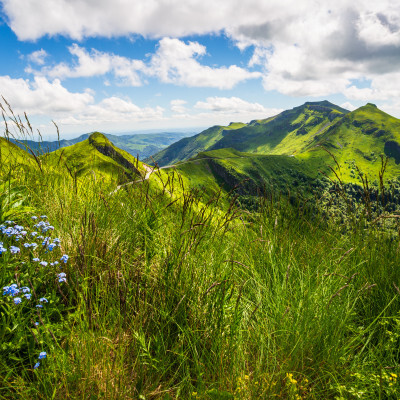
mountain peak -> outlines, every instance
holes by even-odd
[[[98,144],[105,145],[111,145],[111,143],[109,139],[103,134],[99,132],[93,132],[89,137],[89,143],[96,145],[94,144],[100,145]]]

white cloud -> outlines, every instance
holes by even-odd
[[[0,83],[1,93],[13,109],[16,114],[22,114],[26,112],[29,117],[45,116],[55,120],[63,133],[65,128],[70,131],[73,126],[78,126],[85,131],[107,128],[114,129],[123,126],[127,129],[131,128],[136,123],[152,123],[163,119],[164,109],[158,106],[154,107],[139,107],[129,99],[124,99],[114,96],[106,98],[96,103],[93,94],[90,90],[76,93],[68,91],[57,78],[51,82],[44,77],[35,77],[33,81],[18,79],[13,79],[8,76],[0,76]],[[55,131],[53,126],[49,131]]]
[[[25,69],[27,72],[44,75],[53,78],[60,78],[58,79],[85,77],[99,76],[111,73],[124,84],[131,86],[141,86],[141,81],[137,71],[144,70],[144,63],[139,60],[133,60],[113,54],[102,52],[92,49],[90,53],[85,49],[75,44],[68,48],[71,54],[78,60],[71,66],[64,62],[51,67],[43,67],[40,71],[36,71],[30,68]]]
[[[347,102],[343,102],[345,103],[340,104],[340,108],[341,107],[350,111],[354,111],[357,107],[352,104],[353,103]]]
[[[190,42],[186,43],[178,39],[164,38],[160,41],[155,53],[148,55],[149,59],[148,64],[141,60],[131,59],[93,49],[89,52],[76,44],[69,47],[70,53],[78,59],[72,66],[64,62],[58,64],[54,66],[45,66],[40,71],[27,67],[26,72],[58,79],[100,76],[111,73],[123,84],[131,86],[140,86],[142,83],[140,75],[157,77],[161,82],[192,87],[212,87],[222,89],[230,89],[239,83],[248,79],[253,79],[261,76],[260,72],[252,72],[234,65],[227,67],[210,67],[199,62],[198,58],[206,54],[206,47],[196,42]],[[106,85],[110,82],[106,80]]]
[[[237,97],[209,97],[204,101],[199,101],[195,104],[194,108],[208,110],[215,112],[242,113],[257,113],[265,115],[270,113],[270,109],[265,108],[265,107],[258,103],[251,103]]]
[[[40,50],[33,52],[27,56],[27,57],[29,61],[39,65],[43,65],[45,64],[45,60],[48,55],[48,54],[44,49],[40,49]]]
[[[152,56],[146,73],[150,75],[157,76],[161,82],[187,86],[192,87],[212,87],[222,89],[230,89],[239,83],[248,79],[252,79],[260,77],[260,73],[256,72],[250,72],[235,65],[231,65],[227,67],[214,68],[200,64],[197,58],[206,54],[206,47],[196,42],[188,42],[188,44],[178,39],[167,38],[163,38],[159,43],[156,53]]]
[[[43,115],[48,114],[56,116],[81,110],[94,101],[93,95],[89,90],[79,93],[73,93],[64,88],[58,78],[51,82],[43,77],[35,77],[33,81],[21,79],[13,79],[8,76],[0,76],[0,83],[1,93],[4,97],[18,113],[27,112],[28,115]]]
[[[170,104],[172,112],[180,114],[186,112],[186,109],[185,104],[187,104],[186,100],[176,99],[170,102]]]

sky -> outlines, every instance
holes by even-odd
[[[266,118],[309,101],[328,100],[352,111],[370,101],[388,113],[400,118],[400,8],[395,1],[360,0],[327,2],[319,0],[5,0],[0,0],[0,93],[10,104],[16,113],[27,114],[33,126],[40,130],[45,139],[55,139],[56,131],[52,121],[57,122],[62,138],[70,138],[96,130],[109,133],[127,133],[150,130],[169,131],[176,129],[199,130],[213,125]]]

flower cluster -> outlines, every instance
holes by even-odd
[[[62,265],[67,263],[69,256],[58,251],[58,259],[54,260],[57,255],[54,250],[61,248],[61,239],[50,237],[55,228],[47,221],[47,216],[43,215],[39,217],[33,215],[31,218],[35,223],[32,228],[29,225],[26,227],[19,225],[14,221],[6,221],[0,225],[0,240],[2,235],[5,241],[0,243],[0,260],[4,259],[6,265],[12,265],[12,263],[19,262],[23,268],[30,268],[39,273],[46,274],[42,276],[52,276],[52,271],[49,267],[56,267],[60,269]],[[18,283],[11,283],[3,287],[3,296],[10,299],[10,304],[14,303],[16,309],[28,307],[33,310],[37,310],[38,314],[50,301],[46,296],[41,297],[37,296],[38,292],[27,286],[22,286]],[[59,270],[53,275],[57,280],[57,284],[62,283],[67,284],[67,277],[66,273]],[[46,358],[47,352],[41,352],[39,356],[39,360]],[[37,304],[31,303],[32,299],[32,291]],[[41,365],[39,361],[34,366],[35,370]],[[39,328],[39,322],[34,323],[35,328]],[[35,241],[41,240],[41,246],[37,243]],[[49,236],[43,236],[39,233],[46,234]],[[34,282],[34,277],[30,277]],[[53,259],[48,258],[52,255]],[[37,267],[33,267],[36,263]]]

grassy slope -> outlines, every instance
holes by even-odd
[[[139,154],[139,158],[145,158],[150,156],[163,149],[173,143],[183,138],[191,135],[192,134],[177,132],[160,132],[162,133],[143,134],[121,135],[104,134],[108,139],[118,147],[126,151],[135,157]],[[85,134],[73,139],[63,139],[59,141],[41,141],[39,142],[31,140],[18,140],[10,139],[12,141],[25,150],[27,146],[39,154],[55,151],[60,148],[67,147],[86,140],[91,134]]]
[[[44,155],[49,165],[57,166],[60,162],[66,164],[68,168],[80,177],[88,174],[93,171],[108,179],[116,179],[119,181],[133,180],[137,175],[134,169],[129,166],[130,165],[138,168],[139,172],[144,172],[143,164],[127,152],[114,146],[105,136],[99,133],[94,133],[88,139],[68,147],[62,148],[54,152]],[[99,151],[99,149],[105,149],[111,154],[107,155]]]
[[[86,184],[76,190],[69,174],[59,185],[58,174],[66,172],[45,168],[43,174],[23,175],[12,170],[12,176],[0,175],[1,183],[19,192],[32,211],[22,215],[2,202],[4,214],[26,226],[32,224],[30,216],[46,214],[56,231],[50,235],[61,237],[61,248],[47,253],[41,248],[30,250],[6,237],[0,239],[6,248],[16,244],[21,247],[21,255],[11,255],[9,251],[0,257],[0,288],[15,282],[30,286],[35,297],[46,296],[49,300],[41,311],[35,310],[36,298],[16,306],[12,298],[1,296],[0,396],[5,399],[161,399],[361,399],[399,398],[398,344],[400,340],[397,285],[400,280],[398,240],[390,240],[357,220],[360,225],[344,234],[342,227],[289,205],[284,201],[268,202],[255,214],[240,213],[235,208],[220,214],[212,202],[206,209],[192,206],[196,199],[187,191],[181,202],[170,203],[171,186],[164,191],[142,185],[132,185],[104,198],[104,187],[88,174]],[[266,170],[290,168],[301,163],[293,157],[245,155],[226,149],[200,155],[196,161],[178,166],[182,168],[214,162],[243,171],[266,165]],[[37,253],[51,261],[66,253],[71,257],[63,268],[68,282],[57,283],[59,268],[40,268],[31,259]],[[33,370],[40,351],[48,352],[39,369]],[[38,328],[31,323],[40,320]]]
[[[198,153],[206,150],[213,146],[213,145],[231,130],[236,130],[244,126],[246,124],[238,123],[232,123],[228,126],[214,126],[192,137],[182,139],[153,156],[154,160],[161,166],[175,164],[176,162],[186,160],[197,155]],[[150,162],[153,160],[144,160]]]
[[[194,158],[188,161],[177,164],[176,169],[182,176],[187,186],[199,188],[209,195],[216,194],[221,188],[227,193],[235,187],[239,185],[238,193],[256,195],[258,189],[263,190],[264,185],[268,193],[272,190],[285,191],[289,188],[294,188],[301,184],[311,183],[316,176],[316,172],[309,169],[305,163],[293,157],[282,155],[261,155],[249,153],[243,153],[233,149],[220,149],[200,153]]]
[[[298,156],[302,159],[307,161],[312,168],[323,168],[327,163],[335,165],[330,155],[317,145],[321,145],[330,151],[335,157],[341,167],[340,174],[344,181],[358,182],[358,175],[355,169],[355,165],[372,180],[378,179],[381,163],[380,154],[390,156],[387,169],[386,178],[392,178],[398,176],[400,172],[400,150],[396,149],[400,140],[400,120],[393,117],[383,112],[370,103],[348,114],[340,121],[328,130],[317,137],[310,150]]]
[[[301,106],[285,111],[274,117],[266,120],[253,122],[236,131],[227,134],[212,147],[219,148],[231,147],[241,151],[265,154],[284,154],[289,155],[301,152],[312,142],[316,134],[325,131],[337,120],[343,117],[347,111],[326,101],[321,102],[307,103]]]

